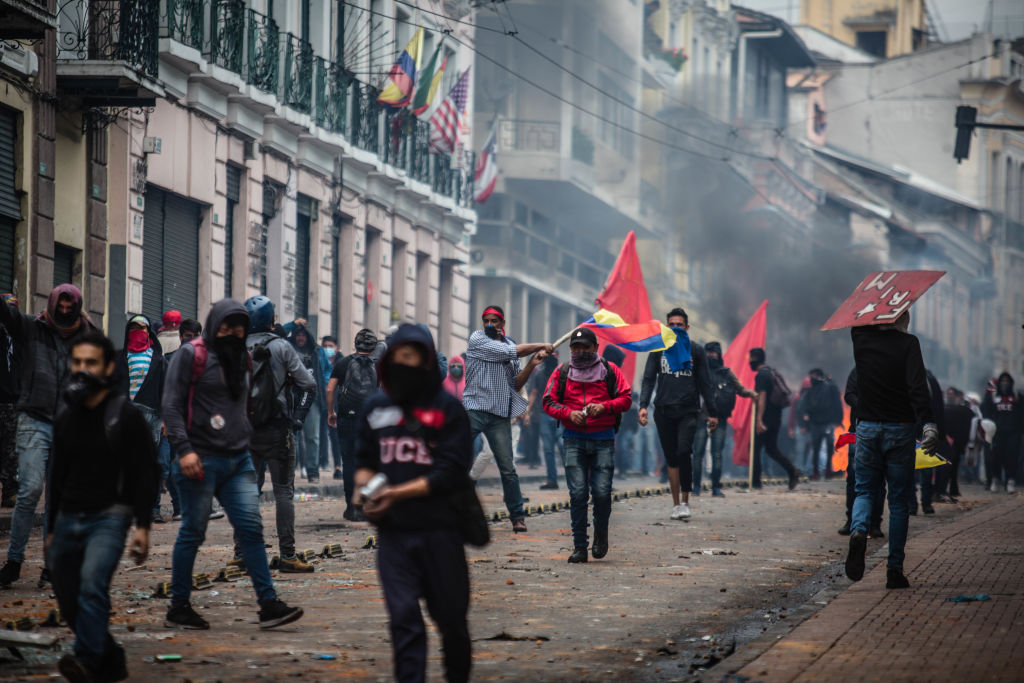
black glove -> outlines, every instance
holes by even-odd
[[[294,431],[302,431],[304,424],[304,420],[297,418],[293,418],[291,422],[293,432]]]

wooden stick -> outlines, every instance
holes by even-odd
[[[748,491],[752,489],[755,452],[756,424],[757,399],[753,398],[751,408],[751,423],[749,453],[748,478]]]
[[[573,329],[561,336],[559,339],[552,343],[552,346],[557,348],[559,346],[564,343],[569,339],[571,335],[577,328],[573,328]]]

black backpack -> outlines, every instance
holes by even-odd
[[[717,415],[720,420],[724,420],[730,417],[734,409],[737,398],[737,394],[730,379],[731,371],[727,368],[724,367],[714,370],[714,398]]]
[[[377,390],[378,384],[376,365],[372,357],[368,355],[356,353],[350,356],[344,377],[339,389],[341,408],[347,412],[354,412],[359,409],[363,401]]]
[[[605,368],[605,382],[608,394],[610,399],[617,397],[617,379],[607,360],[602,358],[601,361]],[[559,366],[558,371],[558,377],[557,394],[559,403],[564,403],[566,387],[567,387],[569,363],[567,362]],[[620,427],[622,419],[622,413],[616,413],[615,418],[614,430],[617,432]]]
[[[249,404],[249,419],[253,429],[267,424],[281,415],[281,408],[277,397],[281,390],[275,388],[275,382],[269,345],[276,338],[271,338],[255,346],[251,352],[253,370]]]

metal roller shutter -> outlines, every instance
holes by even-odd
[[[296,255],[295,286],[295,317],[307,318],[308,314],[310,253],[310,216],[298,214],[297,219],[295,251]]]
[[[54,243],[54,256],[53,283],[54,287],[66,283],[74,283],[73,278],[74,264],[78,250],[63,244]]]
[[[225,228],[225,234],[224,297],[232,297],[233,259],[234,215],[240,196],[241,173],[238,167],[227,165],[226,170],[227,182]]]
[[[13,292],[14,276],[14,256],[16,221],[4,216],[0,216],[0,292]]]
[[[185,318],[196,318],[197,314],[198,276],[198,263],[199,259],[198,236],[201,218],[199,204],[169,193],[165,196],[164,219],[163,305],[163,310],[178,309]]]
[[[331,241],[331,264],[332,268],[331,285],[331,299],[332,335],[340,340],[340,308],[339,304],[340,294],[340,258],[341,226],[336,226],[335,235]]]
[[[164,233],[164,198],[166,193],[154,187],[147,187],[145,200],[143,247],[143,280],[142,295],[143,313],[154,320],[160,319],[164,311],[162,307],[163,297],[163,255]]]
[[[16,113],[0,107],[0,216],[5,216],[19,222],[22,218],[20,209],[21,203],[16,191],[15,177],[16,171],[15,156],[16,142]]]

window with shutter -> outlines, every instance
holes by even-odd
[[[146,190],[145,201],[143,257],[143,312],[153,319],[159,319],[165,311],[173,309],[180,311],[185,318],[196,318],[198,305],[198,239],[202,208],[197,203],[151,186]]]
[[[295,317],[308,318],[309,300],[310,262],[310,234],[312,207],[312,201],[307,197],[300,195],[298,205],[295,252],[296,256],[295,283]]]
[[[226,170],[226,207],[225,226],[224,263],[224,297],[232,297],[232,289],[233,267],[235,214],[240,198],[241,171],[237,166],[227,165]]]
[[[0,106],[0,215],[12,219],[16,222],[22,220],[20,199],[16,191],[16,160],[17,114],[13,111]]]
[[[79,250],[64,244],[58,243],[54,243],[54,252],[53,285],[55,287],[62,284],[69,283],[74,283],[74,267]]]

